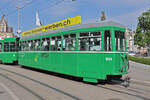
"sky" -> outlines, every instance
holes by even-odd
[[[20,13],[20,28],[22,32],[25,31],[32,29],[37,27],[35,23],[36,23],[36,11],[38,11],[39,15],[42,25],[46,25],[52,23],[62,20],[72,17],[77,16],[81,16],[82,20],[82,23],[91,23],[100,21],[101,11],[105,11],[106,18],[107,20],[111,20],[122,24],[130,28],[135,30],[136,28],[137,23],[137,19],[142,13],[150,8],[150,0],[72,0],[23,0],[0,0],[0,18],[4,13],[7,19],[8,17],[8,25],[14,28],[14,32],[16,35],[17,27],[17,19],[18,19],[17,15],[18,15],[17,11],[17,7],[21,8]]]

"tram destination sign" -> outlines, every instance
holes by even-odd
[[[77,16],[73,17],[60,21],[50,24],[43,26],[30,30],[26,31],[22,33],[22,37],[28,36],[33,34],[37,34],[38,33],[47,31],[56,29],[61,28],[68,26],[75,25],[76,24],[80,24],[81,22],[81,16]]]

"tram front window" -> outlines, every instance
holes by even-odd
[[[6,42],[4,44],[4,50],[5,52],[9,52],[9,44],[10,43]]]
[[[10,45],[10,50],[11,52],[16,51],[16,46],[15,42],[11,42]]]
[[[111,34],[109,30],[107,30],[106,32],[105,30],[104,37],[104,50],[107,51],[112,51],[112,47]]]
[[[115,38],[116,50],[119,51],[125,51],[125,33],[120,31],[115,31]]]

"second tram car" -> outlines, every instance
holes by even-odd
[[[19,52],[18,62],[20,65],[27,66],[34,68],[41,69],[54,72],[83,78],[83,81],[88,82],[92,82],[97,83],[99,79],[100,80],[106,80],[111,77],[120,77],[125,74],[128,74],[128,61],[126,43],[126,36],[125,27],[117,23],[111,22],[113,21],[109,21],[107,22],[87,24],[82,24],[66,27],[59,29],[43,32],[24,37],[20,39],[20,48],[21,48]]]
[[[0,40],[0,59],[1,63],[17,63],[18,59],[18,54],[19,40],[18,38],[13,37],[11,38],[5,38],[4,40]]]

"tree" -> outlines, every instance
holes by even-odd
[[[134,39],[135,43],[134,41],[135,45],[137,45],[141,47],[145,47],[146,43],[146,41],[145,34],[141,33],[136,33],[134,37]]]
[[[136,34],[134,38],[135,38],[135,45],[137,45],[141,47],[145,47],[149,45],[150,45],[150,10],[146,10],[148,11],[142,13],[142,15],[138,17],[138,22],[136,30]]]
[[[148,32],[150,31],[150,10],[147,11],[142,13],[142,15],[138,17],[138,25],[141,29],[142,34],[143,33]]]

